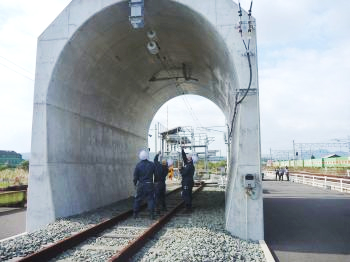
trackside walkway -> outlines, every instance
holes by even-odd
[[[267,181],[263,181],[264,197],[264,208],[265,240],[276,260],[283,262],[333,262],[350,261],[350,194],[343,193],[285,181],[275,181],[270,177],[266,177]]]

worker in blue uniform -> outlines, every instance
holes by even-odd
[[[160,213],[160,206],[162,206],[162,208],[165,212],[167,210],[166,206],[165,195],[166,189],[166,185],[165,181],[168,174],[168,168],[167,163],[165,159],[162,160],[162,163],[159,162],[159,157],[161,153],[162,152],[158,152],[154,159],[155,168],[156,168],[154,183],[155,185],[155,204],[157,212],[158,213]]]
[[[192,189],[194,185],[194,176],[195,166],[194,168],[192,157],[190,156],[187,157],[183,147],[182,148],[182,156],[184,164],[182,170],[181,169],[182,180],[181,185],[182,183],[182,197],[185,203],[185,206],[187,211],[191,211],[192,209]]]
[[[133,181],[137,191],[135,196],[133,209],[134,211],[134,217],[136,218],[140,209],[140,205],[143,200],[147,200],[148,208],[150,214],[150,218],[154,220],[154,182],[155,166],[152,162],[148,160],[148,153],[146,150],[142,150],[139,154],[139,157],[141,161],[137,164],[134,172],[134,176]]]

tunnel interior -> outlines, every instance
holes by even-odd
[[[38,39],[37,70],[35,87],[32,144],[32,157],[30,169],[27,221],[27,230],[32,231],[58,218],[76,214],[91,210],[131,196],[135,193],[132,176],[137,160],[137,152],[148,145],[147,138],[152,119],[161,106],[172,98],[188,94],[197,95],[208,99],[219,107],[228,121],[232,119],[235,101],[239,88],[249,81],[249,68],[240,36],[235,30],[238,18],[232,20],[232,13],[237,11],[237,7],[231,0],[225,0],[203,4],[197,1],[145,0],[145,28],[133,29],[129,21],[129,2],[116,0],[107,3],[103,1],[83,2],[73,0],[70,4]],[[233,135],[237,142],[230,145],[233,152],[229,161],[231,166],[233,157],[237,160],[230,175],[237,174],[241,164],[254,172],[258,169],[259,126],[257,95],[246,98],[239,117],[245,119],[243,127],[241,119]],[[153,55],[147,48],[151,38],[147,34],[152,31],[156,33],[158,53]],[[240,200],[235,201],[229,204],[240,209]],[[257,87],[256,71],[252,84]],[[236,195],[229,194],[228,199],[236,199]],[[230,212],[228,218],[234,216],[235,212]]]
[[[128,20],[129,7],[127,2],[121,2],[103,10],[92,17],[78,29],[68,42],[61,53],[54,70],[47,94],[48,114],[56,116],[48,120],[48,132],[52,134],[48,138],[48,163],[59,164],[78,167],[76,171],[87,176],[83,182],[94,194],[83,201],[91,201],[96,208],[107,198],[114,199],[128,195],[132,192],[131,179],[138,149],[147,145],[148,130],[153,117],[162,104],[174,97],[185,94],[196,94],[209,99],[219,106],[228,117],[233,95],[227,94],[235,84],[234,68],[225,43],[212,25],[201,16],[183,5],[168,1],[161,1],[147,9],[146,24],[145,28],[136,30],[132,28]],[[149,39],[146,32],[156,31],[159,53],[155,56],[147,50]],[[60,180],[52,180],[52,187],[56,187]]]

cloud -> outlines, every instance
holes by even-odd
[[[348,79],[350,52],[350,48],[340,46],[325,50],[309,50],[293,48],[287,48],[282,51],[275,52],[272,56],[279,56],[276,62],[266,66],[260,70],[260,95],[262,135],[262,145],[265,152],[271,147],[285,148],[294,138],[300,142],[320,142],[339,137],[346,137],[350,132],[350,128],[348,124],[350,119],[349,100],[350,93]],[[342,50],[341,55],[338,50]]]
[[[350,68],[350,35],[346,33],[350,25],[350,20],[345,18],[350,7],[350,2],[344,0],[332,1],[328,0],[322,1],[311,0],[307,1],[298,0],[294,1],[268,0],[254,2],[253,13],[257,20],[259,71],[262,149],[263,153],[267,153],[270,147],[280,149],[291,149],[293,139],[299,142],[326,142],[334,138],[345,138],[350,135],[349,123],[350,115],[348,98],[350,94],[347,74]]]
[[[253,15],[257,20],[261,122],[262,153],[268,152],[269,148],[290,149],[293,139],[299,142],[324,142],[334,138],[343,138],[350,135],[349,125],[350,115],[348,98],[350,94],[348,75],[350,71],[350,35],[348,31],[350,24],[347,13],[350,8],[350,1],[344,0],[331,1],[305,0],[286,1],[282,0],[253,1]],[[0,1],[0,55],[27,70],[25,71],[0,57],[0,88],[1,94],[0,117],[4,123],[1,128],[0,149],[11,149],[26,153],[30,149],[33,93],[34,82],[25,77],[34,78],[37,38],[71,0],[32,0],[15,0],[13,1]],[[196,97],[188,98],[192,110],[187,107],[182,97],[169,102],[169,127],[186,125],[221,126],[225,125],[225,118],[220,110],[207,100]],[[163,106],[156,117],[165,127],[167,122],[166,106]],[[243,8],[249,9],[250,0],[241,0]],[[223,141],[221,133],[216,133],[217,141]],[[223,142],[217,147],[226,147]]]
[[[49,1],[39,0],[28,1],[24,0],[18,0],[14,1],[0,1],[0,89],[1,95],[0,112],[0,116],[2,123],[1,127],[0,146],[0,150],[15,150],[19,152],[30,152],[32,120],[34,85],[34,77],[36,58],[36,52],[37,38],[59,13],[70,1],[68,0],[53,0]]]

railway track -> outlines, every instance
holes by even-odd
[[[145,210],[145,204],[137,219],[132,218],[133,210],[129,210],[111,219],[104,221],[85,230],[72,235],[72,236],[50,245],[24,258],[18,261],[46,261],[50,260],[59,261],[76,261],[77,256],[82,261],[89,261],[90,255],[99,253],[100,257],[104,257],[108,261],[127,261],[145,245],[150,238],[154,235],[175,215],[183,208],[184,203],[179,192],[182,188],[178,188],[167,194],[167,201],[168,211],[157,214],[156,219],[150,221],[148,211]],[[203,188],[205,184],[201,184],[194,188],[194,194]]]

